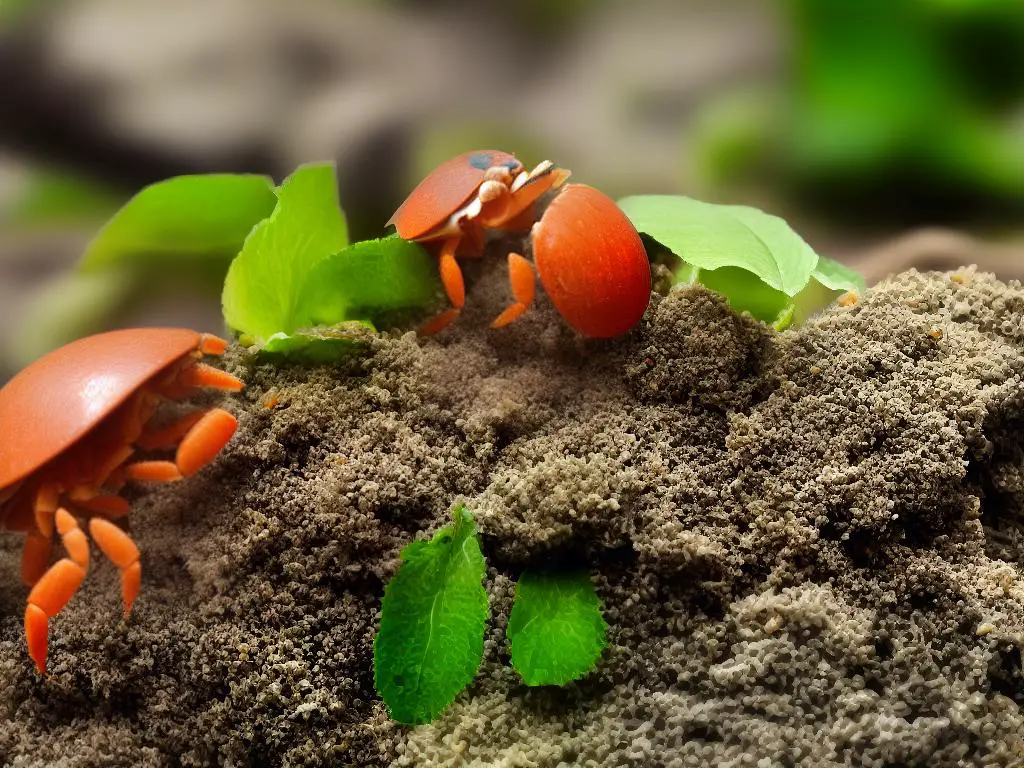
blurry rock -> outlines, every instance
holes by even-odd
[[[910,232],[876,246],[858,255],[849,255],[842,260],[862,273],[870,285],[889,275],[910,269],[947,271],[974,264],[983,272],[989,272],[1004,280],[1024,278],[1024,239],[1001,242],[987,242],[962,232],[939,228],[928,228]]]

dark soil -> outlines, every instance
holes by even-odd
[[[909,272],[881,284],[853,307],[833,309],[796,330],[773,335],[699,288],[657,297],[642,326],[620,342],[581,342],[544,305],[499,333],[485,328],[506,300],[500,272],[479,276],[466,316],[441,339],[375,338],[365,356],[328,368],[250,366],[239,351],[228,363],[249,382],[242,397],[228,401],[242,422],[236,439],[209,470],[182,485],[135,491],[131,528],[144,553],[143,590],[130,621],[121,621],[116,571],[98,555],[86,585],[51,626],[50,677],[39,679],[24,652],[17,535],[2,538],[0,614],[0,757],[13,766],[381,765],[518,766],[1007,766],[1024,764],[1022,649],[1024,645],[1024,288],[966,270],[925,275]],[[475,512],[491,567],[492,626],[479,679],[438,722],[412,730],[391,724],[372,687],[372,640],[380,597],[403,544],[442,525],[460,499]],[[514,579],[526,564],[572,558],[588,561],[605,604],[611,643],[594,675],[564,689],[526,689],[509,666],[503,632]]]

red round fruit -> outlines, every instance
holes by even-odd
[[[596,338],[609,338],[625,334],[641,319],[649,303],[651,288],[650,264],[640,236],[629,220],[612,199],[592,187],[580,184],[566,184],[555,196],[532,231],[533,259],[542,285],[558,311],[568,324],[584,335]]]

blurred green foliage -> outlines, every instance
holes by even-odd
[[[795,38],[788,145],[797,171],[825,181],[909,165],[937,183],[976,185],[979,191],[1024,198],[1024,139],[1000,122],[1010,117],[1005,110],[1024,100],[1024,3],[1001,0],[984,0],[968,3],[928,0],[859,0],[855,3],[832,0],[793,0],[790,5]]]
[[[36,10],[38,6],[42,4],[43,0],[0,0],[0,29],[8,25],[18,23],[31,11]]]
[[[25,230],[72,221],[82,226],[110,217],[87,247],[75,270],[55,277],[31,299],[17,328],[4,349],[13,366],[20,367],[43,354],[77,338],[114,327],[119,319],[154,297],[155,292],[185,292],[218,298],[227,269],[252,227],[272,211],[276,202],[272,180],[262,176],[223,174],[178,177],[147,186],[118,208],[120,198],[87,181],[57,172],[41,174],[30,182],[28,194],[16,205],[7,225]]]
[[[101,221],[116,211],[123,201],[123,195],[94,180],[75,175],[67,171],[45,168],[32,171],[24,189],[9,208],[3,212],[3,223],[5,228],[23,230],[97,221]]]
[[[185,266],[200,268],[207,262],[219,262],[225,269],[255,224],[271,214],[277,201],[272,180],[264,176],[240,174],[209,174],[180,176],[150,185],[131,198],[107,223],[90,243],[80,263],[80,269],[93,272],[120,268],[133,271],[151,271],[171,268],[181,271]],[[185,259],[194,259],[198,264],[187,265]]]
[[[696,153],[712,184],[733,184],[755,170],[792,188],[810,202],[839,202],[873,214],[906,213],[917,218],[968,213],[970,207],[1024,207],[1024,131],[1020,128],[1024,100],[1024,4],[1018,0],[788,0],[783,6],[791,40],[783,91],[731,94],[712,104],[698,122]]]

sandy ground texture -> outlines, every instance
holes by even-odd
[[[855,306],[832,309],[802,328],[775,335],[736,315],[703,289],[678,290],[656,300],[640,328],[620,342],[584,343],[572,337],[544,304],[501,332],[486,331],[486,321],[507,299],[501,273],[476,274],[469,307],[456,329],[437,339],[377,338],[364,357],[328,369],[250,367],[238,352],[228,363],[248,379],[245,395],[227,402],[241,417],[239,435],[213,467],[181,485],[135,492],[131,528],[144,553],[143,590],[131,620],[121,622],[116,572],[99,557],[80,594],[51,625],[50,677],[37,678],[23,650],[17,535],[0,538],[0,763],[16,766],[384,766],[1007,766],[1024,764],[1022,517],[1024,510],[1024,288],[976,272],[908,273],[880,284]],[[413,730],[391,725],[372,688],[372,640],[380,597],[404,543],[441,525],[460,498],[476,513],[489,561],[493,619],[478,680],[439,721]],[[526,689],[509,666],[504,634],[513,581],[527,563],[582,557],[591,565],[610,627],[610,646],[594,675],[564,689]]]

